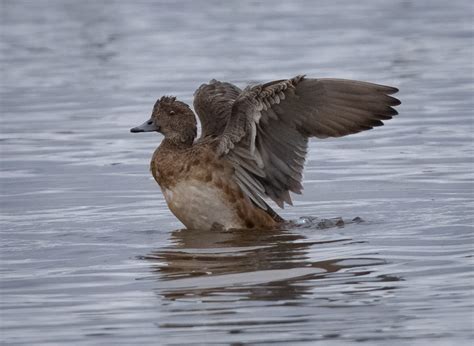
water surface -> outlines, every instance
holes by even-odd
[[[473,336],[472,237],[473,213],[473,9],[470,1],[361,1],[352,3],[339,1],[241,1],[224,5],[217,1],[47,1],[1,0],[1,215],[1,341],[7,345],[186,344],[239,344],[342,345],[357,342],[374,345],[468,345]],[[156,98],[170,93],[191,104],[194,88],[214,77],[241,85],[300,75],[361,79],[400,87],[401,114],[381,128],[340,139],[312,141],[305,174],[305,195],[294,196],[295,206],[281,211],[283,217],[295,220],[305,216],[365,220],[327,228],[312,225],[269,232],[189,232],[172,216],[148,171],[148,160],[162,137],[154,134],[131,135],[128,130],[146,119]]]

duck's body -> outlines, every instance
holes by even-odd
[[[284,203],[291,204],[290,192],[301,193],[302,174],[309,137],[337,137],[359,132],[380,125],[397,113],[392,107],[400,104],[399,100],[387,95],[397,92],[396,88],[358,81],[327,79],[306,79],[302,75],[290,79],[271,82],[242,90],[231,84],[214,81],[202,85],[195,93],[194,107],[202,123],[202,136],[196,141],[196,120],[194,114],[188,106],[172,97],[164,97],[156,102],[151,119],[130,131],[135,132],[159,131],[166,137],[153,154],[150,169],[160,187],[170,210],[188,229],[239,228],[273,228],[285,221],[271,209],[263,198],[268,196],[282,208]]]
[[[151,172],[161,189],[169,208],[173,213],[188,229],[235,228],[270,228],[276,226],[281,220],[256,207],[244,194],[240,188],[232,179],[233,169],[232,165],[225,159],[218,157],[215,150],[215,143],[208,141],[189,146],[184,145],[178,146],[165,140],[154,152],[150,165]]]

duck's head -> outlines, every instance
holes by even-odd
[[[168,139],[179,142],[186,143],[192,143],[197,133],[196,119],[192,111],[189,106],[173,97],[168,96],[164,96],[155,103],[150,119],[139,126],[132,128],[130,131],[134,133],[143,132],[160,132]]]

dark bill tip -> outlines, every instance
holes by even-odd
[[[134,133],[145,132],[144,130],[138,127],[133,127],[135,128],[131,128],[130,131],[130,132]]]

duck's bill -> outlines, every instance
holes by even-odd
[[[130,132],[134,133],[143,132],[148,132],[159,131],[160,128],[159,127],[151,117],[149,120],[138,126],[131,129],[130,128]]]

